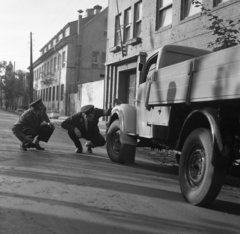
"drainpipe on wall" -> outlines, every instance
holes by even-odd
[[[80,15],[84,12],[81,10],[77,11],[79,12],[78,21],[77,38],[77,47],[76,49],[77,53],[76,57],[77,61],[77,72],[75,81],[78,82],[80,81],[80,72],[81,60],[80,62],[81,57],[81,53],[82,39],[81,31],[82,23],[82,15]]]

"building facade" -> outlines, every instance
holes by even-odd
[[[49,112],[58,112],[60,116],[69,115],[78,111],[81,107],[83,98],[82,95],[86,84],[101,80],[104,82],[104,77],[105,67],[102,66],[103,62],[99,58],[106,50],[106,43],[102,43],[106,37],[104,33],[106,30],[107,8],[101,11],[102,7],[97,5],[92,9],[87,9],[84,16],[82,17],[83,11],[79,10],[78,20],[68,23],[40,50],[41,55],[33,64],[33,68],[34,80],[33,84],[34,92],[34,100],[41,97]],[[103,100],[103,87],[100,91]],[[94,103],[94,98],[90,99]],[[102,33],[100,35],[99,33],[101,29]],[[97,102],[100,98],[96,98]]]
[[[111,107],[115,97],[119,98],[123,103],[127,103],[135,106],[136,94],[140,80],[141,72],[137,69],[140,62],[144,64],[150,55],[157,49],[166,44],[173,44],[193,47],[210,50],[207,46],[213,39],[212,32],[205,28],[211,25],[207,16],[202,14],[200,8],[194,7],[191,0],[125,0],[123,1],[118,0],[114,1],[109,1],[107,51],[106,71],[104,93],[104,107]],[[208,8],[212,9],[217,15],[225,19],[240,19],[240,0],[199,0]]]

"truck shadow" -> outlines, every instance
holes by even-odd
[[[207,209],[209,209],[225,213],[235,215],[240,216],[240,204],[235,203],[226,201],[224,201],[216,199]]]

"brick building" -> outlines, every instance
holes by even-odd
[[[53,37],[49,41],[40,51],[42,55],[33,63],[34,79],[34,100],[41,97],[49,112],[59,112],[60,116],[73,114],[79,110],[82,105],[90,103],[98,103],[101,99],[101,108],[103,102],[103,88],[105,68],[104,65],[105,61],[106,41],[107,15],[107,8],[101,11],[102,7],[98,5],[91,9],[87,9],[83,17],[84,12],[79,10],[78,20],[68,23]],[[100,88],[97,96],[92,97],[91,87],[94,87],[96,82],[99,88],[99,83],[102,82],[102,91]],[[84,95],[86,92],[88,96],[87,101]]]
[[[208,49],[207,44],[213,40],[212,33],[203,26],[209,26],[209,22],[207,16],[201,14],[200,9],[193,6],[190,0],[127,0],[123,1],[117,0],[115,1],[109,1],[107,50],[107,54],[105,83],[104,102],[104,107],[111,107],[114,97],[118,97],[122,102],[133,105],[136,98],[136,92],[140,80],[141,72],[137,70],[139,62],[144,64],[149,56],[158,48],[167,44],[172,44],[188,46],[204,49]],[[225,19],[240,19],[240,0],[202,0],[203,4],[214,11],[218,15]]]

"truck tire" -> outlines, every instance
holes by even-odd
[[[119,120],[115,120],[110,126],[108,130],[107,137],[107,150],[109,158],[114,162],[121,163],[130,163],[130,164],[134,163],[135,159],[135,157],[136,147],[131,145],[123,144],[121,144],[120,139],[120,124]]]
[[[211,162],[213,157],[215,153],[213,149],[213,143],[210,130],[204,128],[200,128],[195,130],[190,134],[185,142],[183,147],[182,152],[180,159],[179,172],[179,181],[181,190],[184,197],[186,201],[194,205],[201,206],[206,206],[213,202],[219,193],[221,189],[223,182],[224,177],[224,173],[214,167]]]

